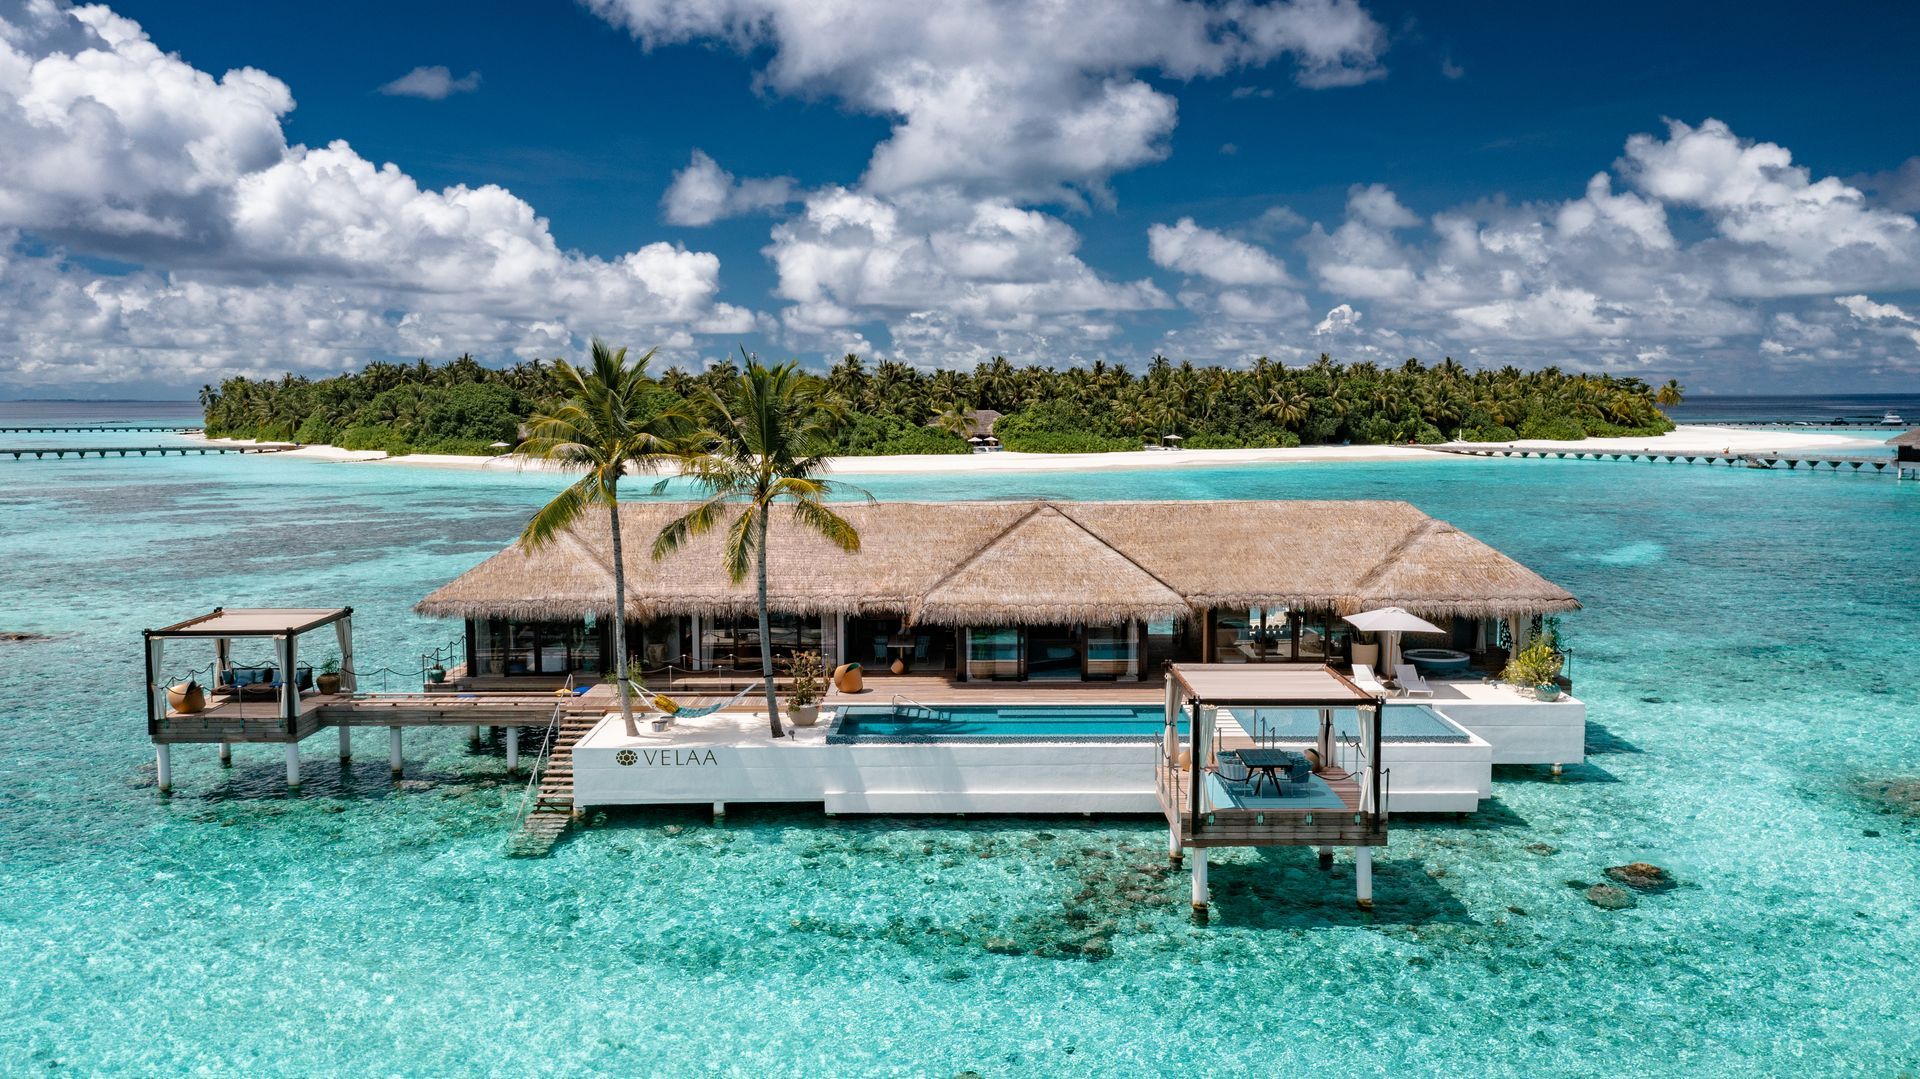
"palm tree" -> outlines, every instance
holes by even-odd
[[[1654,403],[1662,407],[1668,407],[1680,404],[1684,396],[1684,387],[1675,379],[1669,378],[1656,392],[1654,396]]]
[[[794,361],[769,368],[748,357],[746,369],[728,385],[705,391],[700,401],[713,426],[692,439],[700,448],[682,457],[682,473],[707,492],[706,500],[664,526],[653,542],[653,558],[660,559],[722,524],[733,505],[741,508],[726,529],[723,559],[731,580],[738,585],[752,569],[757,575],[758,622],[766,702],[772,738],[783,737],[775,693],[767,575],[768,528],[776,502],[789,503],[795,523],[820,533],[847,552],[859,551],[860,539],[852,524],[826,506],[825,497],[844,485],[819,478],[825,466],[829,430],[835,419],[818,380],[807,379]]]
[[[585,470],[585,474],[530,517],[519,542],[528,549],[544,546],[566,531],[591,506],[604,506],[608,514],[615,596],[612,615],[614,664],[626,734],[637,737],[628,676],[625,632],[626,590],[617,486],[630,466],[648,472],[679,453],[675,438],[686,430],[686,417],[677,406],[652,412],[647,371],[654,349],[629,362],[624,347],[616,351],[596,339],[591,344],[589,369],[577,368],[563,360],[555,361],[554,375],[567,397],[542,405],[528,421],[529,432],[515,452]]]

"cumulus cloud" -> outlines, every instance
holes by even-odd
[[[705,226],[724,218],[783,208],[796,199],[794,181],[789,177],[739,179],[719,166],[708,154],[696,149],[688,166],[678,172],[662,199],[663,214],[669,223],[686,226]]]
[[[1863,190],[1876,204],[1889,209],[1907,213],[1920,212],[1920,155],[1909,158],[1894,169],[1851,177],[1848,183]]]
[[[778,271],[778,294],[791,303],[782,315],[788,329],[802,336],[837,331],[874,319],[887,321],[898,348],[938,343],[944,351],[975,352],[962,339],[971,332],[973,342],[1004,340],[1092,342],[1112,336],[1112,314],[1168,307],[1170,300],[1151,281],[1117,282],[1103,278],[1077,256],[1079,235],[1055,217],[1000,201],[966,202],[938,195],[910,195],[897,200],[832,186],[810,195],[800,214],[775,226],[766,253]]]
[[[394,164],[375,165],[340,141],[317,149],[286,143],[280,121],[295,103],[285,84],[258,70],[238,69],[216,78],[153,46],[139,26],[102,8],[34,4],[0,36],[0,203],[11,333],[0,361],[13,367],[12,380],[53,375],[49,362],[73,349],[132,362],[131,375],[166,369],[171,348],[210,367],[250,352],[287,364],[289,346],[321,367],[368,352],[411,353],[434,341],[447,348],[553,352],[570,336],[598,333],[691,347],[693,333],[740,333],[757,325],[753,313],[718,302],[718,257],[661,242],[607,260],[563,251],[533,207],[497,185],[426,190]],[[107,255],[140,261],[141,273],[107,277],[89,270],[75,255]],[[28,238],[54,245],[52,253],[28,254]]]
[[[1822,298],[1871,288],[1920,288],[1920,230],[1913,217],[1869,203],[1860,190],[1834,177],[1815,178],[1779,145],[1742,139],[1724,124],[1710,119],[1696,126],[1672,120],[1663,135],[1634,135],[1613,170],[1591,176],[1582,195],[1562,201],[1512,205],[1497,199],[1440,211],[1423,220],[1381,184],[1352,188],[1343,221],[1331,228],[1315,223],[1301,242],[1316,283],[1335,300],[1365,299],[1376,314],[1365,340],[1384,357],[1402,353],[1408,337],[1429,339],[1492,362],[1514,359],[1534,363],[1566,356],[1638,370],[1662,364],[1735,367],[1767,357],[1842,357],[1849,346],[1911,369],[1913,358],[1888,352],[1889,342],[1908,337],[1848,327]],[[1859,293],[1835,297],[1857,319],[1886,319],[1885,306]]]
[[[1312,333],[1317,336],[1329,335],[1356,328],[1363,315],[1344,302],[1328,311],[1326,315],[1313,329]]]
[[[1041,5],[1015,0],[964,0],[942,5],[873,5],[854,0],[586,0],[589,7],[648,46],[716,40],[765,62],[762,84],[784,94],[839,99],[851,108],[892,119],[892,132],[873,152],[864,181],[870,191],[888,195],[928,186],[958,187],[974,195],[1077,202],[1088,194],[1105,200],[1108,176],[1164,157],[1177,114],[1176,100],[1137,77],[1146,71],[1177,79],[1208,77],[1291,57],[1297,82],[1310,86],[1346,85],[1379,76],[1386,37],[1378,23],[1354,0],[1286,0],[1206,4],[1190,0],[1069,0]]]
[[[417,66],[406,74],[381,86],[379,92],[386,95],[412,97],[430,100],[442,100],[455,94],[473,92],[479,88],[481,76],[477,70],[455,79],[447,66]]]
[[[1149,256],[1156,265],[1225,285],[1285,285],[1291,283],[1284,265],[1267,251],[1214,230],[1199,227],[1191,217],[1179,219],[1174,225],[1155,224],[1149,227]]]

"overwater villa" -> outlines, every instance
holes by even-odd
[[[1539,615],[1577,608],[1574,597],[1496,550],[1401,501],[858,503],[838,507],[861,534],[861,550],[851,554],[776,514],[770,543],[769,600],[774,655],[821,652],[829,667],[859,662],[867,679],[908,673],[961,683],[1155,681],[1167,662],[1370,664],[1375,653],[1341,619],[1346,613],[1393,605],[1440,622],[1451,650],[1486,666]],[[550,683],[569,674],[597,677],[608,667],[613,584],[605,519],[590,516],[559,542],[534,551],[511,545],[421,601],[420,614],[465,619],[469,662],[453,679],[464,688],[504,688],[526,679]],[[761,659],[754,586],[728,581],[714,533],[660,562],[649,557],[648,540],[687,506],[641,502],[623,507],[627,568],[630,661],[664,681],[691,674],[759,673]]]
[[[678,704],[639,697],[649,721],[627,735],[607,677],[614,589],[606,518],[588,514],[555,542],[534,551],[512,544],[419,602],[420,613],[464,621],[466,657],[418,695],[353,693],[314,694],[267,671],[277,691],[251,720],[237,676],[200,710],[170,708],[167,687],[149,674],[150,726],[166,783],[168,746],[183,742],[284,742],[290,782],[298,782],[298,742],[325,726],[337,726],[345,759],[351,726],[389,726],[396,773],[402,726],[448,724],[506,730],[511,768],[525,727],[538,737],[534,775],[518,832],[543,848],[585,806],[656,804],[814,803],[830,814],[1110,813],[1159,815],[1167,821],[1170,857],[1192,861],[1195,908],[1206,906],[1206,850],[1221,845],[1303,845],[1353,849],[1358,899],[1370,905],[1371,848],[1385,843],[1390,813],[1471,812],[1490,794],[1492,765],[1573,763],[1584,759],[1585,706],[1555,686],[1513,687],[1489,678],[1546,616],[1579,606],[1572,595],[1478,540],[1401,502],[1375,501],[851,503],[838,507],[861,534],[860,551],[849,553],[776,513],[769,547],[768,598],[775,655],[819,652],[836,675],[820,721],[775,740],[753,687],[760,663],[756,590],[728,580],[716,532],[655,561],[648,542],[686,503],[625,504],[628,657],[654,691],[670,686]],[[163,643],[174,636],[214,638],[216,673],[230,650],[229,633],[272,636],[282,668],[298,670],[298,634],[329,626],[351,658],[348,613],[248,611],[149,632],[150,671],[165,670]],[[1426,633],[1415,648],[1398,651],[1396,634],[1362,634],[1363,611]]]

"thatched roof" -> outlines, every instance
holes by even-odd
[[[967,424],[966,437],[988,437],[992,435],[994,425],[1003,414],[999,411],[987,409],[978,409],[967,412]]]
[[[1920,426],[1909,430],[1888,440],[1888,444],[1897,448],[1920,448]]]
[[[1401,501],[844,503],[836,506],[861,535],[861,551],[849,555],[777,511],[769,545],[769,598],[773,610],[807,614],[904,614],[930,624],[1091,623],[1192,616],[1204,608],[1287,606],[1352,612],[1392,604],[1428,616],[1499,616],[1567,610],[1579,606],[1571,595],[1481,542]],[[537,551],[511,546],[422,600],[416,610],[429,616],[555,618],[611,614],[613,592],[607,517],[589,513],[567,535]],[[698,538],[664,561],[650,558],[651,540],[687,503],[638,502],[622,506],[630,616],[743,613],[756,609],[754,584],[728,582],[720,559],[722,532]]]

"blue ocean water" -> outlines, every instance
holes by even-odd
[[[409,735],[406,783],[390,783],[377,736],[343,769],[315,739],[302,795],[285,793],[276,749],[241,747],[225,772],[210,749],[175,752],[176,796],[157,799],[140,707],[140,631],[218,604],[352,604],[362,665],[407,669],[452,630],[411,614],[412,602],[510,540],[557,479],[252,457],[0,462],[0,629],[42,632],[52,640],[0,646],[0,1070],[12,1074],[668,1073],[997,1075],[1231,1073],[1299,1066],[1330,1074],[1895,1074],[1920,1067],[1920,681],[1920,485],[1873,477],[1582,462],[1463,460],[1102,473],[869,478],[879,498],[1400,498],[1462,526],[1566,585],[1587,604],[1565,620],[1577,692],[1590,704],[1589,763],[1557,779],[1536,768],[1500,769],[1488,804],[1468,819],[1398,823],[1376,871],[1377,912],[1359,915],[1344,859],[1329,880],[1301,850],[1239,850],[1218,856],[1211,924],[1194,925],[1151,820],[826,820],[804,809],[737,809],[722,826],[682,811],[612,813],[538,861],[501,856],[518,788],[504,783],[498,749],[470,750],[457,732]],[[1633,859],[1667,866],[1681,887],[1613,913],[1590,906],[1576,888]]]

